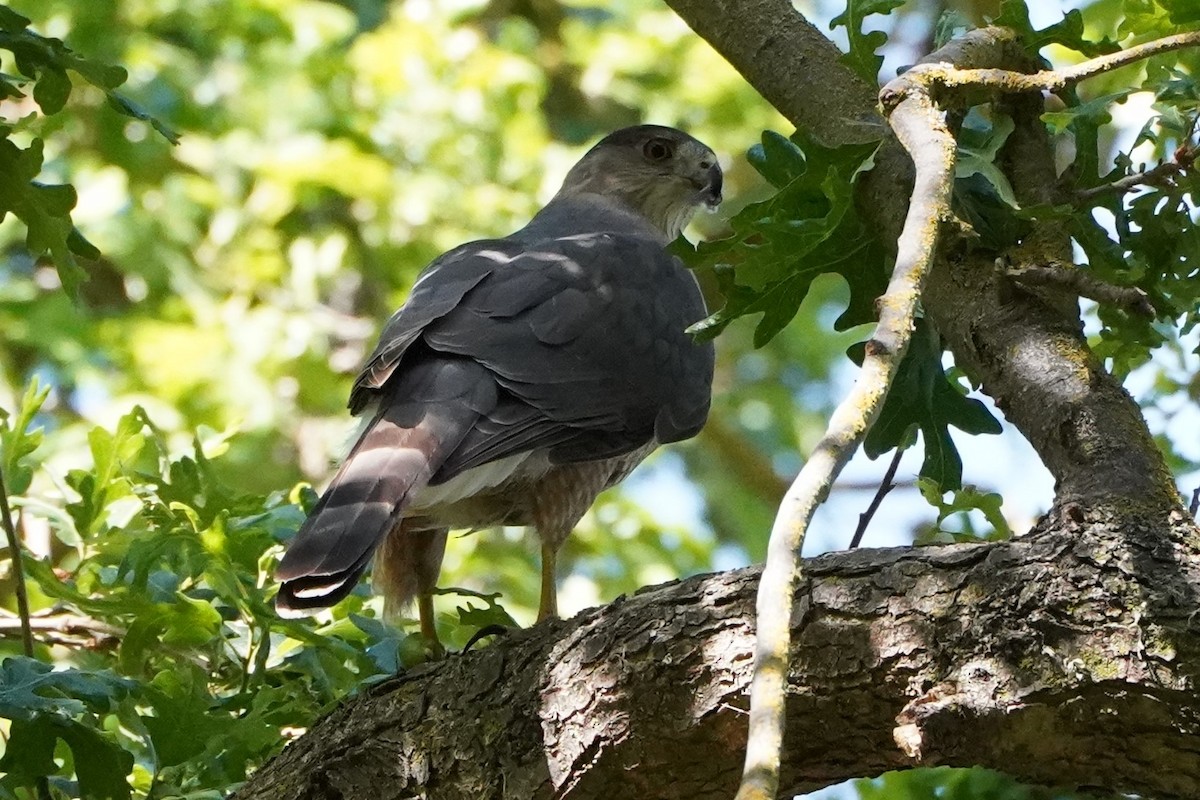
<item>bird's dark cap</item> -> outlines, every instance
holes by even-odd
[[[655,136],[677,141],[690,140],[702,144],[692,136],[680,130],[665,126],[649,124],[645,124],[619,129],[606,136],[597,143],[596,147],[611,146],[635,146],[643,144],[647,139]]]

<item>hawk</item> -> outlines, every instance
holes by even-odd
[[[332,605],[351,591],[374,556],[373,578],[390,606],[416,599],[422,634],[436,646],[432,597],[450,528],[532,525],[541,539],[541,591],[538,620],[556,615],[555,562],[558,549],[600,492],[620,481],[657,446],[695,436],[709,412],[714,355],[711,343],[698,343],[684,331],[707,313],[694,276],[666,248],[702,204],[713,208],[721,201],[722,173],[712,150],[681,130],[642,124],[603,137],[568,173],[560,190],[524,227],[507,237],[467,243],[437,258],[419,277],[407,302],[391,317],[351,392],[349,408],[368,422],[278,566],[277,610],[288,615]]]

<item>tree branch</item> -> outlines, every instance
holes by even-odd
[[[922,286],[935,257],[940,224],[951,216],[950,200],[957,146],[926,86],[903,75],[888,85],[884,92],[891,127],[916,164],[916,178],[906,221],[897,246],[897,259],[888,288],[878,302],[880,317],[876,330],[868,342],[857,382],[834,411],[824,436],[785,495],[772,528],[757,604],[757,642],[751,696],[750,732],[742,783],[737,800],[771,800],[777,793],[785,711],[783,702],[792,609],[791,602],[801,573],[797,565],[810,519],[829,491],[830,485],[857,449],[880,412],[898,366],[908,348]]]
[[[1050,263],[1012,267],[1005,272],[1008,276],[1021,283],[1033,286],[1054,286],[1068,291],[1075,297],[1084,297],[1105,305],[1117,308],[1146,317],[1154,317],[1156,312],[1146,293],[1136,286],[1118,286],[1102,280],[1093,274],[1073,266]]]
[[[1023,74],[1002,69],[965,69],[944,62],[940,64],[926,60],[920,68],[940,73],[939,83],[949,88],[972,87],[985,87],[1007,92],[1046,91],[1057,92],[1084,80],[1160,54],[1192,46],[1200,46],[1200,30],[1163,38],[1091,59],[1072,66]],[[941,71],[938,66],[950,66],[949,70]]]
[[[1086,512],[1082,520],[1016,542],[854,551],[807,560],[792,627],[787,715],[791,736],[784,751],[782,787],[789,796],[855,777],[921,765],[988,765],[1033,784],[1097,787],[1161,798],[1200,797],[1200,757],[1194,734],[1200,727],[1200,696],[1193,690],[1200,673],[1200,532],[1180,514],[1171,525],[1147,525],[1134,533]],[[741,570],[655,587],[570,619],[519,631],[481,650],[414,669],[351,698],[261,770],[236,794],[237,800],[317,800],[386,797],[437,800],[610,800],[615,797],[727,800],[738,780],[754,627],[755,570]]]
[[[672,9],[736,68],[776,109],[796,125],[830,146],[878,141],[886,135],[886,127],[876,108],[876,90],[838,60],[842,54],[834,43],[796,11],[790,0],[665,0]]]
[[[92,649],[117,644],[125,631],[96,619],[68,613],[51,613],[35,615],[26,620],[6,612],[0,612],[0,637],[6,637],[15,632],[19,634],[26,626],[32,631],[39,631],[48,644],[57,644],[73,647],[87,647]]]
[[[1173,177],[1179,175],[1184,169],[1176,162],[1164,162],[1155,167],[1131,174],[1107,184],[1100,185],[1083,190],[1077,193],[1077,197],[1082,200],[1089,200],[1102,195],[1113,193],[1119,194],[1143,186],[1171,186]]]
[[[859,547],[868,525],[884,499],[897,486],[894,481],[895,475],[906,448],[902,445],[896,448],[888,467],[875,493],[866,510],[860,514],[858,523],[847,549],[853,550]]]
[[[17,603],[23,651],[27,657],[32,657],[34,644],[30,622],[30,610],[25,582],[21,543],[14,525],[2,470],[0,470],[0,523],[5,533],[13,567],[14,591]]]

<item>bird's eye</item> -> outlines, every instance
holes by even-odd
[[[664,139],[658,138],[653,138],[646,142],[643,149],[643,153],[648,160],[655,162],[663,161],[671,157],[673,153],[673,148],[670,142]]]

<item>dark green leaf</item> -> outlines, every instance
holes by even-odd
[[[11,99],[19,99],[26,96],[15,84],[20,82],[19,80],[7,75],[0,74],[0,100]]]
[[[17,33],[22,31],[29,25],[31,20],[17,13],[6,6],[0,5],[0,29],[12,33]]]
[[[875,52],[887,42],[887,35],[881,31],[863,31],[864,19],[873,14],[887,15],[904,4],[904,0],[848,0],[845,10],[831,21],[831,28],[842,26],[846,28],[849,41],[849,52],[840,59],[871,84],[875,85],[878,81],[883,58]]]
[[[130,796],[130,788],[127,778],[133,767],[134,757],[110,737],[87,725],[74,723],[64,726],[59,735],[71,748],[75,772],[83,800],[127,800]]]
[[[63,721],[49,716],[39,715],[24,719],[15,719],[11,724],[3,756],[0,760],[0,772],[7,773],[6,779],[31,787],[36,779],[56,774],[59,768],[54,759],[54,752]]]
[[[478,629],[491,625],[499,625],[506,628],[516,629],[520,627],[498,601],[499,593],[485,594],[457,587],[434,590],[437,595],[459,596],[482,601],[484,605],[480,607],[468,601],[466,605],[457,607],[458,621],[461,626]]]
[[[961,179],[977,174],[989,183],[1000,200],[1013,209],[1019,206],[1009,180],[996,161],[999,152],[1015,126],[1011,118],[1003,115],[997,116],[990,125],[971,114],[959,133],[959,149],[955,173],[956,178]]]
[[[0,182],[0,215],[10,211],[25,224],[27,229],[26,244],[33,255],[49,254],[58,269],[64,288],[74,297],[86,274],[75,261],[68,244],[68,238],[73,230],[70,214],[75,202],[75,191],[69,186],[53,186],[36,183],[35,179],[42,167],[43,147],[41,140],[35,138],[28,148],[22,149],[6,138],[0,138],[0,174],[6,175],[6,180]]]
[[[999,434],[1001,426],[980,401],[966,397],[960,387],[947,378],[941,362],[942,351],[937,335],[928,323],[919,318],[909,348],[900,365],[879,417],[868,433],[864,445],[864,452],[873,459],[901,445],[915,426],[921,432],[925,455],[920,475],[933,481],[945,491],[961,487],[962,463],[948,429],[952,426],[973,434]],[[862,345],[855,348],[854,359],[861,363]]]
[[[98,248],[85,238],[78,229],[73,227],[67,239],[67,244],[71,252],[90,260],[98,259],[101,254]]]
[[[143,722],[152,737],[159,767],[173,766],[204,752],[207,742],[228,725],[214,712],[214,700],[207,691],[205,674],[195,667],[159,671],[146,687],[146,696],[154,710],[154,716],[146,717]]]
[[[807,163],[803,151],[793,141],[774,131],[764,131],[760,143],[751,147],[747,154],[747,161],[776,188],[782,188],[803,175],[807,169]]]
[[[702,243],[695,251],[680,253],[693,267],[714,269],[725,303],[721,309],[691,329],[695,334],[711,338],[737,317],[760,313],[764,314],[755,334],[756,347],[765,344],[794,317],[816,276],[826,273],[842,274],[851,288],[851,306],[838,322],[839,329],[872,319],[872,303],[886,285],[882,252],[857,215],[852,202],[853,184],[858,174],[870,165],[875,145],[856,146],[831,150],[797,133],[791,141],[767,131],[749,157],[754,166],[773,183],[784,183],[770,199],[747,206],[730,221],[735,235],[719,241]]]
[[[1025,0],[1003,0],[999,15],[989,22],[994,25],[1011,28],[1019,34],[1024,45],[1030,52],[1036,53],[1049,44],[1058,44],[1090,56],[1095,56],[1113,52],[1119,49],[1119,45],[1107,38],[1097,41],[1087,38],[1082,13],[1077,9],[1071,9],[1060,21],[1040,30],[1033,28]]]
[[[50,115],[55,114],[62,110],[70,95],[72,87],[71,81],[66,71],[55,65],[48,65],[43,68],[33,89],[33,96],[44,114]]]
[[[179,144],[179,135],[162,121],[125,96],[111,90],[108,94],[108,102],[112,108],[125,115],[148,123],[165,138],[173,144]]]
[[[130,694],[136,685],[133,681],[121,678],[107,671],[90,671],[71,669],[54,671],[50,665],[25,657],[8,657],[0,665],[0,715],[9,719],[32,720],[37,713],[54,712],[65,715],[76,715],[86,710],[107,711]]]
[[[1200,6],[1192,0],[1159,0],[1160,4],[1167,9],[1171,22],[1177,25],[1191,25],[1200,23]]]

